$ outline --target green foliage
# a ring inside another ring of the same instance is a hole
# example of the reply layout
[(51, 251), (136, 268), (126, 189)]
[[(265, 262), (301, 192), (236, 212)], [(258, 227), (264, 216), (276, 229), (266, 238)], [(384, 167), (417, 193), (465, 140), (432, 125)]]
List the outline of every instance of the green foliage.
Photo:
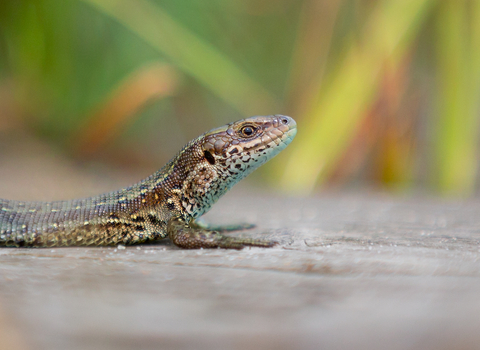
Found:
[[(365, 1), (289, 0), (187, 0), (24, 0), (0, 2), (0, 88), (12, 91), (19, 118), (32, 130), (47, 137), (74, 154), (97, 153), (109, 146), (121, 153), (140, 143), (139, 149), (149, 148), (146, 158), (166, 157), (185, 141), (209, 127), (250, 115), (282, 113), (292, 115), (299, 123), (299, 135), (286, 152), (263, 171), (284, 188), (297, 193), (310, 193), (319, 185), (357, 181), (404, 188), (427, 184), (443, 193), (466, 195), (473, 193), (478, 176), (478, 157), (477, 153), (480, 77), (480, 6), (478, 1), (388, 0)], [(0, 95), (0, 109), (13, 101)]]

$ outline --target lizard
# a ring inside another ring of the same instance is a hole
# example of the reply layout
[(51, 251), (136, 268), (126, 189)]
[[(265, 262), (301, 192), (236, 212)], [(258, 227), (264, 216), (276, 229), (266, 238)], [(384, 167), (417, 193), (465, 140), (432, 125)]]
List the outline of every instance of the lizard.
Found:
[(188, 249), (211, 248), (241, 249), (246, 246), (271, 247), (277, 243), (273, 241), (228, 236), (199, 223), (197, 219), (210, 209), (212, 205), (234, 185), (283, 150), (293, 139), (297, 133), (296, 123), (293, 118), (281, 115), (252, 117), (234, 122), (207, 132), (190, 142), (162, 168), (147, 178), (130, 187), (88, 198), (72, 200), (47, 202), (28, 202), (0, 199), (0, 247), (44, 247), (130, 245), (154, 241), (169, 237), (177, 247)]

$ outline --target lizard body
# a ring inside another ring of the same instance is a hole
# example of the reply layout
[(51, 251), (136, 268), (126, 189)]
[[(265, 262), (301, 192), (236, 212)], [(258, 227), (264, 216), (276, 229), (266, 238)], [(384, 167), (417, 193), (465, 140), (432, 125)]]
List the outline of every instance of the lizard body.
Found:
[(84, 199), (48, 202), (25, 202), (0, 199), (0, 246), (27, 247), (134, 244), (157, 240), (168, 237), (178, 246), (184, 248), (229, 248), (240, 249), (247, 245), (269, 247), (275, 243), (269, 241), (229, 237), (201, 227), (193, 221), (202, 215), (224, 194), (236, 183), (277, 154), (289, 144), (296, 134), (296, 123), (291, 117), (277, 115), (265, 117), (253, 117), (238, 121), (210, 131), (191, 141), (171, 160), (161, 169), (146, 179), (128, 188)]

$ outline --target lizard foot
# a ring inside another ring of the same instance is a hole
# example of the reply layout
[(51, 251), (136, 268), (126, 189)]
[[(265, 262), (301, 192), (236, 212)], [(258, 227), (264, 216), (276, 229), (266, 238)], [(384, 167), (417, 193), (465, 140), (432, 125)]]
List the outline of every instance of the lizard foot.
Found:
[(185, 221), (179, 218), (173, 218), (169, 221), (167, 230), (169, 236), (173, 243), (179, 247), (187, 249), (212, 248), (237, 249), (242, 249), (246, 246), (265, 247), (271, 247), (278, 243), (277, 242), (264, 240), (245, 238), (228, 237), (221, 234), (217, 231), (212, 231), (196, 227), (197, 226), (192, 227), (186, 224)]

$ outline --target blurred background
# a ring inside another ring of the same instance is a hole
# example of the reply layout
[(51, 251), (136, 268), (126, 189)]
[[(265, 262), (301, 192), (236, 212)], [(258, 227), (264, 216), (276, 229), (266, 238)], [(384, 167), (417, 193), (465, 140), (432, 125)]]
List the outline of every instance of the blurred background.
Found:
[[(0, 0), (0, 138), (26, 145), (21, 152), (28, 153), (28, 137), (45, 142), (54, 153), (80, 164), (95, 162), (119, 167), (152, 170), (160, 167), (189, 140), (214, 127), (252, 115), (285, 114), (294, 117), (299, 125), (297, 137), (289, 148), (255, 174), (254, 180), (294, 194), (310, 194), (322, 188), (360, 188), (389, 189), (395, 192), (423, 191), (445, 195), (470, 196), (478, 193), (478, 143), (480, 88), (480, 1), (386, 0), (80, 0)], [(15, 154), (21, 147), (0, 140), (0, 153)], [(22, 171), (12, 171), (11, 178)]]

